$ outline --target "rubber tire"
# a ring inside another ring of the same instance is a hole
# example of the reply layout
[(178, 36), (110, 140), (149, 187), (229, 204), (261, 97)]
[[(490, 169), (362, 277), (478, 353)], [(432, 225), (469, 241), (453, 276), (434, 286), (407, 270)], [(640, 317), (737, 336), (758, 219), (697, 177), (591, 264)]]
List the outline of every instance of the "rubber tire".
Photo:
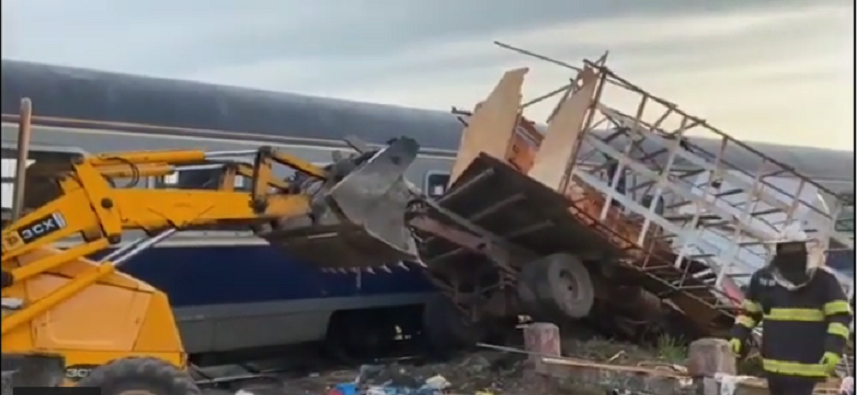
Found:
[(422, 319), (424, 334), (429, 344), (441, 353), (458, 350), (474, 346), (482, 337), (480, 326), (469, 322), (449, 298), (439, 293), (425, 303)]
[(188, 373), (163, 360), (147, 357), (130, 357), (112, 361), (95, 369), (77, 384), (78, 387), (100, 387), (102, 395), (118, 395), (128, 391), (146, 391), (154, 395), (200, 395), (201, 391)]
[[(517, 287), (518, 294), (527, 313), (537, 320), (551, 320), (560, 318), (575, 319), (585, 318), (592, 310), (595, 299), (595, 292), (590, 273), (578, 258), (573, 255), (564, 253), (558, 253), (543, 257), (525, 266), (521, 272)], [(561, 277), (565, 275), (575, 280), (576, 297), (570, 301), (566, 298), (568, 283)]]
[(530, 316), (533, 321), (552, 321), (553, 318), (552, 309), (546, 309), (536, 290), (542, 276), (546, 269), (540, 265), (539, 260), (526, 265), (520, 272), (517, 284), (517, 291), (520, 304), (524, 313)]
[(356, 364), (358, 362), (354, 355), (350, 346), (350, 311), (336, 311), (330, 316), (326, 335), (323, 346), (327, 354), (344, 364)]

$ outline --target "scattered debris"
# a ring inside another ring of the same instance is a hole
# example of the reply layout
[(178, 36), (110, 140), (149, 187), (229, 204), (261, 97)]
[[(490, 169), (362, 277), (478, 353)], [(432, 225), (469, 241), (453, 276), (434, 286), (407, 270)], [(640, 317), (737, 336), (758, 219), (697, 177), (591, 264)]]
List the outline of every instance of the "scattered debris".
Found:
[[(559, 356), (538, 356), (548, 365), (554, 366), (542, 381), (528, 362), (536, 353), (519, 348), (488, 345), (477, 351), (444, 361), (424, 362), (406, 360), (388, 363), (368, 364), (352, 369), (312, 372), (298, 378), (285, 379), (278, 385), (268, 383), (235, 389), (218, 395), (512, 395), (693, 395), (696, 389), (687, 358), (688, 348), (674, 341), (659, 341), (652, 346), (640, 345), (600, 338), (587, 339), (564, 338)], [(734, 395), (754, 395), (765, 394), (763, 380), (741, 374), (718, 374), (713, 375), (712, 386), (734, 387)], [(853, 379), (832, 382), (821, 388), (817, 394), (840, 395), (853, 394)]]
[(444, 363), (427, 364), (422, 366), (392, 366), (377, 376), (368, 378), (368, 382), (375, 384), (383, 384), (387, 382), (403, 385), (411, 379), (415, 382), (426, 382), (443, 378), (448, 384), (443, 388), (452, 393), (463, 394), (471, 394), (481, 391), (496, 393), (515, 389), (519, 384), (522, 357), (503, 353), (491, 352), (480, 352)]

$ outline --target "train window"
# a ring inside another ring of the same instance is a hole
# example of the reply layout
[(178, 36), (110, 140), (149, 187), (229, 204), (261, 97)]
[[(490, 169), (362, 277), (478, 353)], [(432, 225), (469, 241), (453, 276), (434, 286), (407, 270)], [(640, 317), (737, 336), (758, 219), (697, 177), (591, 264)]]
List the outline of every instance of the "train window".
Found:
[[(195, 189), (214, 189), (218, 187), (223, 170), (219, 167), (197, 169), (193, 168), (180, 170), (159, 179), (156, 184), (158, 188)], [(296, 172), (292, 169), (281, 166), (274, 167), (276, 177), (287, 180), (292, 180), (295, 176)], [(251, 181), (248, 177), (238, 176), (235, 177), (234, 186), (237, 190), (250, 190), (251, 186)], [(314, 165), (324, 167), (330, 164), (326, 162), (313, 162)]]
[[(2, 158), (0, 161), (0, 166), (2, 166), (2, 186), (2, 192), (0, 192), (0, 198), (2, 198), (2, 203), (0, 205), (4, 209), (11, 209), (14, 193), (14, 181), (15, 177), (17, 160), (10, 158)], [(29, 166), (36, 161), (33, 160), (28, 160), (27, 166)]]
[[(40, 177), (27, 178), (25, 185), (24, 210), (34, 209), (43, 205), (52, 199), (56, 198), (60, 192), (52, 178)], [(15, 175), (17, 164), (16, 153), (14, 149), (4, 149), (2, 151), (2, 159), (0, 159), (0, 167), (2, 167), (2, 191), (0, 195), (4, 212), (10, 211), (13, 203)], [(51, 162), (63, 167), (70, 161), (72, 155), (77, 154), (72, 151), (59, 151), (37, 150), (30, 150), (30, 157), (25, 165), (29, 168), (37, 163), (44, 164), (47, 168), (51, 168)]]
[[(6, 181), (14, 179), (17, 168), (17, 159), (13, 158), (7, 158), (3, 157), (5, 158), (0, 159), (0, 167), (2, 167), (2, 180)], [(31, 159), (27, 161), (26, 167), (31, 165), (36, 161)]]
[(450, 174), (441, 172), (429, 172), (425, 178), (425, 182), (424, 189), (426, 194), (430, 197), (437, 198), (442, 196), (446, 191), (450, 178)]
[(2, 195), (0, 195), (2, 198), (2, 207), (4, 210), (11, 209), (13, 201), (13, 195), (14, 197), (13, 191), (14, 187), (12, 182), (3, 182), (0, 186), (2, 189)]
[[(853, 202), (852, 204), (844, 206), (839, 213), (839, 217), (836, 221), (834, 230), (837, 232), (844, 232), (853, 233), (855, 228), (855, 208)], [(843, 199), (854, 202), (854, 194), (844, 194)]]
[[(297, 186), (301, 184), (310, 178), (310, 176), (291, 168), (279, 167), (276, 170), (276, 177), (280, 177), (280, 179), (285, 180), (288, 184)], [(328, 166), (332, 165), (332, 162), (311, 162), (312, 165), (324, 169)]]
[(2, 210), (0, 218), (0, 229), (5, 228), (11, 221), (11, 208), (9, 208), (3, 207)]
[(842, 232), (853, 233), (855, 228), (855, 222), (854, 207), (846, 207), (842, 212), (836, 222), (835, 227), (835, 231)]
[[(209, 189), (213, 190), (218, 188), (223, 171), (221, 168), (209, 168), (205, 169), (191, 169), (181, 170), (169, 175), (163, 177), (158, 184), (159, 187), (164, 188), (189, 189)], [(246, 189), (249, 183), (245, 177), (236, 176), (234, 182), (234, 187), (239, 190)]]

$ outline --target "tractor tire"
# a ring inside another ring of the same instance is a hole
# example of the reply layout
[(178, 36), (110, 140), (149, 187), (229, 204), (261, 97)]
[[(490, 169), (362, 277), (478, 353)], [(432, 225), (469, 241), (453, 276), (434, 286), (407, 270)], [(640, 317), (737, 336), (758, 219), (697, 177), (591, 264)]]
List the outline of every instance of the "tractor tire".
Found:
[(438, 294), (425, 304), (422, 318), (424, 335), (429, 345), (433, 346), (436, 352), (445, 353), (473, 346), (482, 339), (481, 326), (471, 322), (457, 307), (446, 295)]
[(100, 387), (102, 395), (128, 395), (132, 394), (161, 395), (200, 395), (201, 391), (187, 372), (179, 369), (167, 362), (159, 359), (146, 357), (130, 357), (112, 361), (95, 369), (78, 383), (77, 387)]
[(521, 272), (518, 284), (518, 294), (527, 313), (537, 320), (574, 319), (585, 318), (591, 312), (595, 299), (595, 289), (589, 272), (579, 259), (572, 255), (564, 253), (557, 253), (539, 259), (525, 266)]

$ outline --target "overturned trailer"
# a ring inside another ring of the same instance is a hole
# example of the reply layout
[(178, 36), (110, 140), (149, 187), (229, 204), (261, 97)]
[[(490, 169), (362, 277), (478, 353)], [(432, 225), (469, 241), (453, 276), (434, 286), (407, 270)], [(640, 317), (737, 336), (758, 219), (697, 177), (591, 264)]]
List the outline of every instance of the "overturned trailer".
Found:
[[(804, 237), (816, 246), (814, 259), (823, 259), (831, 238), (853, 249), (853, 237), (830, 233), (841, 209), (851, 203), (801, 174), (722, 132), (670, 102), (649, 93), (612, 72), (602, 61), (585, 61), (570, 84), (558, 89), (560, 100), (543, 133), (522, 116), (522, 88), (528, 68), (507, 71), (487, 99), (478, 105), (467, 120), (448, 189), (437, 200), (417, 199), (408, 206), (408, 224), (412, 227), (429, 277), (449, 299), (428, 305), (425, 312), (428, 334), (439, 345), (469, 344), (482, 336), (485, 323), (523, 314), (560, 323), (583, 319), (619, 334), (635, 336), (666, 332), (691, 337), (725, 335), (732, 324), (734, 312), (742, 296), (741, 288), (753, 271), (768, 262), (772, 243), (784, 237)], [(685, 138), (688, 134), (718, 140), (718, 150), (699, 148)], [(723, 154), (728, 150), (743, 153), (744, 166), (731, 162)], [(607, 99), (633, 107), (631, 112), (609, 104)], [(758, 171), (748, 172), (749, 163), (757, 163)]]

